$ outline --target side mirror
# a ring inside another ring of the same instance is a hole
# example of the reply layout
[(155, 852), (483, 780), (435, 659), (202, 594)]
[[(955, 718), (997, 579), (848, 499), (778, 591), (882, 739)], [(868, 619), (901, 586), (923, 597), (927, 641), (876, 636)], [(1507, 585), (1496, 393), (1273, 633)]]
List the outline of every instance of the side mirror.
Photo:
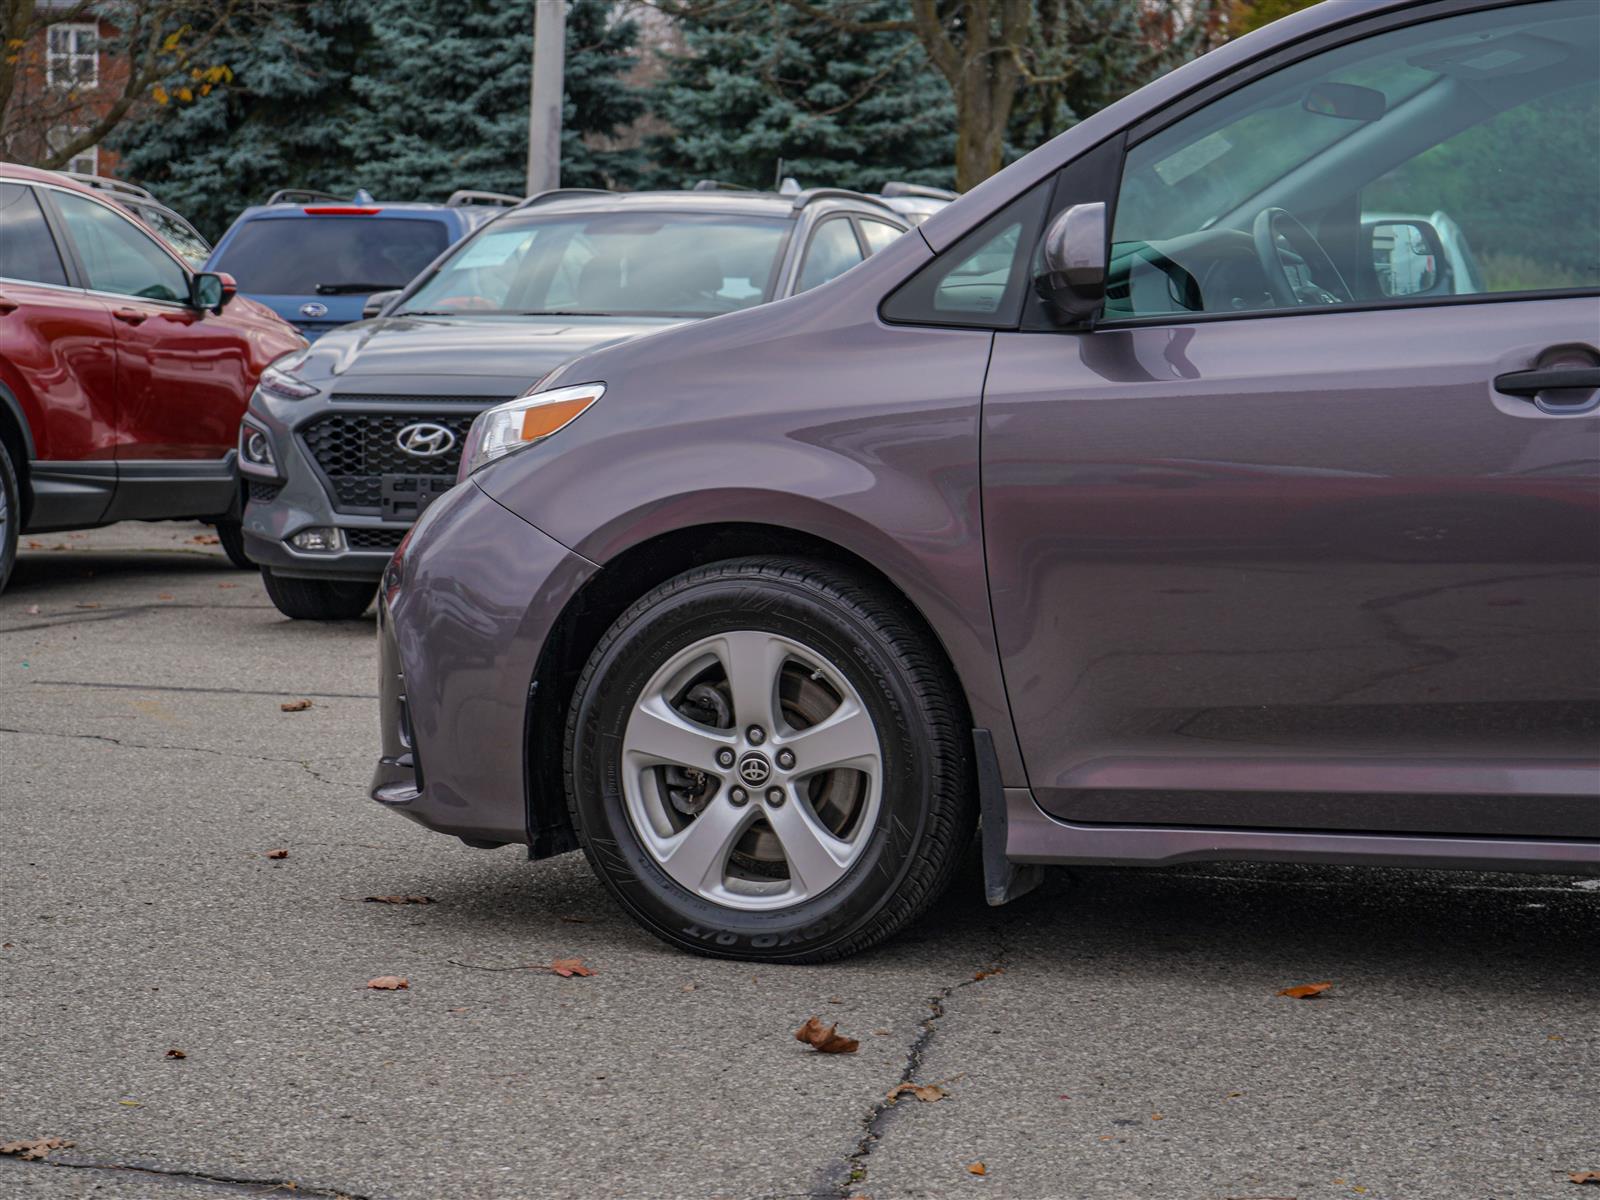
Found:
[(1047, 227), (1042, 247), (1042, 271), (1034, 281), (1037, 292), (1061, 316), (1075, 323), (1089, 322), (1099, 311), (1103, 301), (1108, 270), (1108, 234), (1105, 203), (1096, 202), (1076, 205), (1060, 213)]
[(1302, 109), (1312, 113), (1361, 122), (1373, 122), (1384, 116), (1387, 110), (1387, 100), (1384, 93), (1375, 89), (1345, 83), (1323, 82), (1309, 86), (1302, 100)]
[(232, 276), (224, 273), (202, 272), (191, 277), (190, 302), (193, 307), (219, 314), (237, 293), (237, 285)]
[(395, 299), (401, 295), (401, 289), (396, 289), (371, 293), (363, 304), (362, 319), (372, 319), (383, 315), (384, 311)]
[(1374, 220), (1364, 223), (1378, 290), (1383, 297), (1391, 298), (1433, 293), (1448, 293), (1451, 289), (1450, 272), (1438, 231), (1430, 221), (1408, 218)]

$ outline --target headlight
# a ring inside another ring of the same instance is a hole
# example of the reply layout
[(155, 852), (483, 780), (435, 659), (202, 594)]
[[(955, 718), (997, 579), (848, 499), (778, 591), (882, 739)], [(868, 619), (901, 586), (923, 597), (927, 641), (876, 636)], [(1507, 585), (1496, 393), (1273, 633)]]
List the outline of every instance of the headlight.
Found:
[(529, 394), (486, 410), (475, 419), (468, 434), (457, 478), (464, 479), (486, 464), (514, 451), (544, 440), (568, 425), (604, 394), (604, 383), (591, 383)]
[(265, 368), (258, 380), (258, 387), (270, 395), (290, 399), (303, 399), (317, 394), (317, 388), (298, 377), (295, 373), (305, 362), (309, 352), (302, 349), (279, 358)]

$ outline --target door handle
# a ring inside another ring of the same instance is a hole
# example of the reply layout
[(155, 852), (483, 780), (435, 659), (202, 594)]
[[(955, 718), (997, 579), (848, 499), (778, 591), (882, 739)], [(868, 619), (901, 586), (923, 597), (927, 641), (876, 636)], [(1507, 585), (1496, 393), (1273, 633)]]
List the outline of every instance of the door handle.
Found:
[(148, 314), (136, 309), (120, 308), (113, 311), (114, 318), (131, 325), (139, 325), (148, 319)]
[(1520, 371), (1500, 375), (1494, 379), (1494, 387), (1501, 392), (1529, 399), (1540, 411), (1554, 415), (1566, 415), (1586, 413), (1600, 408), (1600, 367), (1573, 367), (1561, 366)]
[(20, 307), (18, 303), (10, 300), (6, 297), (0, 294), (0, 315), (7, 315), (14, 311)]

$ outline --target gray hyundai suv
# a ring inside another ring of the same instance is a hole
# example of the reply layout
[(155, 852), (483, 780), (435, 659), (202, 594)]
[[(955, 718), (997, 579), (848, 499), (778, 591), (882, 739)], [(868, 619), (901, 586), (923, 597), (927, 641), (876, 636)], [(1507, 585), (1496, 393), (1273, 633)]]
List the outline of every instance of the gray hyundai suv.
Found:
[[(1376, 0), (1318, 5), (1230, 44), (1098, 113), (976, 188), (848, 275), (798, 298), (588, 354), (474, 423), (458, 487), (431, 507), (388, 569), (380, 611), (382, 746), (372, 797), (394, 811), (478, 846), (524, 842), (535, 858), (578, 846), (620, 906), (669, 943), (708, 954), (778, 961), (824, 960), (872, 945), (926, 910), (953, 876), (976, 829), (991, 903), (1025, 892), (1044, 863), (1160, 864), (1242, 859), (1600, 873), (1600, 26), (1593, 1)], [(1472, 241), (1481, 278), (1450, 278), (1428, 217), (1446, 210)], [(1395, 270), (1397, 239), (1434, 249), (1433, 261)]]
[(241, 427), (239, 461), (247, 486), (243, 541), (276, 607), (294, 619), (357, 618), (368, 608), (384, 565), (415, 518), (454, 484), (468, 427), (479, 411), (520, 394), (558, 364), (586, 350), (803, 292), (834, 278), (899, 237), (909, 226), (885, 199), (822, 187), (788, 195), (723, 191), (708, 187), (691, 191), (618, 194), (573, 189), (540, 194), (497, 218), (444, 254), (403, 291), (377, 294), (368, 301), (373, 319), (328, 332), (309, 349), (278, 360), (264, 372)]

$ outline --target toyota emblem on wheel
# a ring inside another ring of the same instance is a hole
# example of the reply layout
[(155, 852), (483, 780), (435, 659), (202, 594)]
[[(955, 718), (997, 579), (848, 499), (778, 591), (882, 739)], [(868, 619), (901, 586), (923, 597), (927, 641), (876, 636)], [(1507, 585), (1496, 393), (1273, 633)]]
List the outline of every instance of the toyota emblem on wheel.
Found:
[(451, 430), (439, 424), (423, 422), (411, 424), (399, 430), (396, 436), (396, 443), (401, 450), (415, 457), (428, 458), (438, 457), (450, 451), (456, 445), (456, 436)]
[(738, 774), (745, 783), (752, 786), (760, 786), (767, 781), (771, 773), (771, 768), (765, 757), (758, 753), (752, 752), (743, 757), (738, 764)]

